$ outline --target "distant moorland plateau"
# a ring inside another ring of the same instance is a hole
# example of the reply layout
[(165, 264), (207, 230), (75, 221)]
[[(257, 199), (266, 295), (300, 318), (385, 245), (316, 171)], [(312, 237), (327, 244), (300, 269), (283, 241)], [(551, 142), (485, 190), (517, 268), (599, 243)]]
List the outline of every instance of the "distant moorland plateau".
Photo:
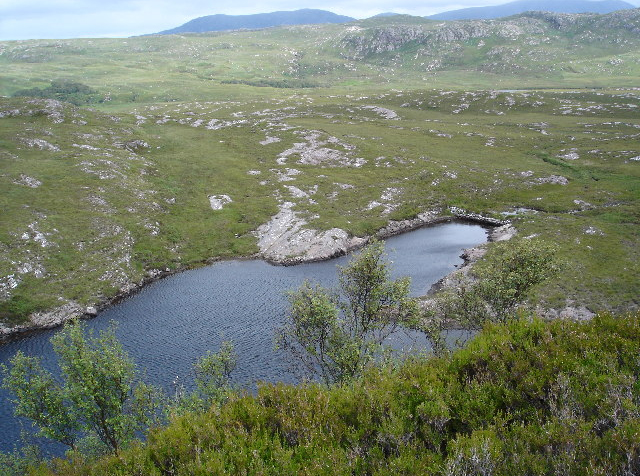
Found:
[[(201, 33), (205, 32), (244, 29), (257, 29), (288, 25), (345, 23), (357, 20), (349, 16), (337, 15), (328, 11), (313, 9), (301, 9), (294, 11), (285, 11), (244, 15), (229, 15), (221, 14), (199, 17), (173, 29), (163, 31), (157, 34)], [(598, 13), (603, 14), (626, 9), (634, 9), (634, 6), (621, 0), (565, 0), (561, 2), (550, 0), (519, 0), (496, 6), (477, 7), (448, 11), (426, 17), (435, 20), (463, 20), (494, 19), (518, 14), (530, 11), (541, 11), (559, 13)], [(388, 12), (374, 16), (379, 17), (398, 15), (392, 12)]]

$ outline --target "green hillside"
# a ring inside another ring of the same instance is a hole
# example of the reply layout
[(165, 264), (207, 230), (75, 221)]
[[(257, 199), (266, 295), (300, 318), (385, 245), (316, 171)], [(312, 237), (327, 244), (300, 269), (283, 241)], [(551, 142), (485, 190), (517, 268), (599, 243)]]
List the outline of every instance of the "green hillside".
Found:
[[(510, 217), (523, 236), (536, 235), (557, 243), (567, 264), (562, 276), (539, 291), (535, 302), (546, 308), (585, 307), (590, 311), (636, 309), (638, 304), (638, 198), (639, 170), (638, 119), (640, 72), (640, 9), (602, 15), (527, 14), (500, 21), (439, 22), (404, 16), (377, 18), (348, 24), (276, 28), (258, 31), (119, 39), (38, 40), (0, 43), (0, 113), (0, 318), (7, 326), (24, 321), (35, 311), (83, 312), (87, 306), (98, 305), (166, 271), (196, 266), (219, 257), (251, 255), (257, 251), (255, 231), (286, 203), (315, 230), (341, 229), (353, 236), (369, 236), (392, 220), (411, 218), (428, 210), (447, 215), (451, 206), (499, 218)], [(233, 200), (219, 210), (212, 209), (211, 198), (224, 195)]]
[[(240, 31), (117, 39), (40, 40), (0, 43), (0, 94), (11, 95), (22, 89), (48, 86), (52, 79), (72, 79), (96, 89), (109, 104), (136, 102), (154, 102), (227, 99), (244, 96), (244, 92), (220, 87), (227, 82), (282, 88), (370, 88), (381, 90), (392, 88), (454, 88), (459, 89), (545, 87), (603, 87), (636, 86), (639, 82), (640, 9), (603, 15), (523, 14), (503, 20), (443, 22), (408, 16), (381, 17), (340, 25), (293, 26), (253, 31)], [(256, 91), (250, 94), (274, 96), (272, 91)]]

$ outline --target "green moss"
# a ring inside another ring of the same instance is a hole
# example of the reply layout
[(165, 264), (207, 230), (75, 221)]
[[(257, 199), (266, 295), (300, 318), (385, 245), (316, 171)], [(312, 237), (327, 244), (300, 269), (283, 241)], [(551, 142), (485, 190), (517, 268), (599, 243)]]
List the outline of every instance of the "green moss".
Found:
[(46, 307), (46, 303), (40, 301), (22, 293), (20, 289), (8, 300), (0, 302), (0, 323), (9, 326), (21, 324), (28, 322), (28, 317), (33, 313), (42, 310)]

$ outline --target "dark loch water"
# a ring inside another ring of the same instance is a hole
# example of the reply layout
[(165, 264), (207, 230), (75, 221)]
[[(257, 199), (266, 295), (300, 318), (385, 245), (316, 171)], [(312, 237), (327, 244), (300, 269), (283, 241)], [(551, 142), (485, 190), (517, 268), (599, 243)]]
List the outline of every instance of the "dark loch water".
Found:
[[(146, 381), (163, 387), (167, 393), (173, 393), (172, 384), (177, 375), (188, 388), (192, 380), (190, 370), (194, 362), (208, 350), (216, 351), (223, 340), (232, 340), (238, 355), (238, 366), (233, 376), (236, 384), (253, 387), (257, 381), (296, 381), (295, 375), (291, 373), (285, 356), (275, 351), (273, 341), (274, 331), (282, 324), (287, 308), (286, 291), (299, 287), (306, 278), (330, 287), (337, 283), (336, 265), (346, 265), (348, 256), (329, 261), (288, 267), (274, 266), (258, 260), (221, 262), (207, 267), (178, 274), (156, 282), (88, 321), (88, 327), (97, 331), (108, 327), (111, 321), (118, 322), (117, 336), (144, 375)], [(459, 257), (463, 249), (485, 242), (487, 238), (485, 229), (477, 225), (462, 223), (449, 223), (420, 229), (388, 239), (386, 248), (394, 277), (411, 276), (413, 295), (424, 294), (434, 283), (463, 261)], [(46, 367), (55, 372), (56, 362), (49, 340), (56, 330), (41, 332), (11, 343), (0, 345), (0, 363), (7, 363), (18, 349), (29, 355), (41, 357)], [(15, 418), (5, 390), (0, 388), (0, 451), (10, 451), (19, 440), (20, 424)], [(422, 336), (407, 334), (396, 339), (394, 346), (424, 349), (427, 343)]]

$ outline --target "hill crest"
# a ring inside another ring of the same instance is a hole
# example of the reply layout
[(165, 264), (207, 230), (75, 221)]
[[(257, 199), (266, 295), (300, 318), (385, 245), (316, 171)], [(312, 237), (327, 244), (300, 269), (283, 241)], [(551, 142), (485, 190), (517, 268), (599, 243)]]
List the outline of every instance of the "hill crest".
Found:
[(560, 2), (553, 0), (518, 0), (504, 4), (493, 6), (467, 8), (449, 11), (429, 16), (426, 18), (437, 20), (494, 19), (518, 14), (530, 11), (541, 11), (557, 13), (592, 13), (605, 14), (620, 10), (636, 8), (635, 6), (621, 0), (603, 0), (599, 1), (581, 0), (564, 0)]
[(350, 17), (336, 14), (328, 11), (315, 9), (302, 9), (293, 11), (283, 11), (246, 15), (231, 15), (219, 14), (200, 17), (192, 20), (178, 27), (156, 33), (162, 35), (184, 33), (199, 33), (213, 31), (221, 31), (243, 29), (259, 29), (287, 25), (330, 23), (346, 23), (356, 20)]

